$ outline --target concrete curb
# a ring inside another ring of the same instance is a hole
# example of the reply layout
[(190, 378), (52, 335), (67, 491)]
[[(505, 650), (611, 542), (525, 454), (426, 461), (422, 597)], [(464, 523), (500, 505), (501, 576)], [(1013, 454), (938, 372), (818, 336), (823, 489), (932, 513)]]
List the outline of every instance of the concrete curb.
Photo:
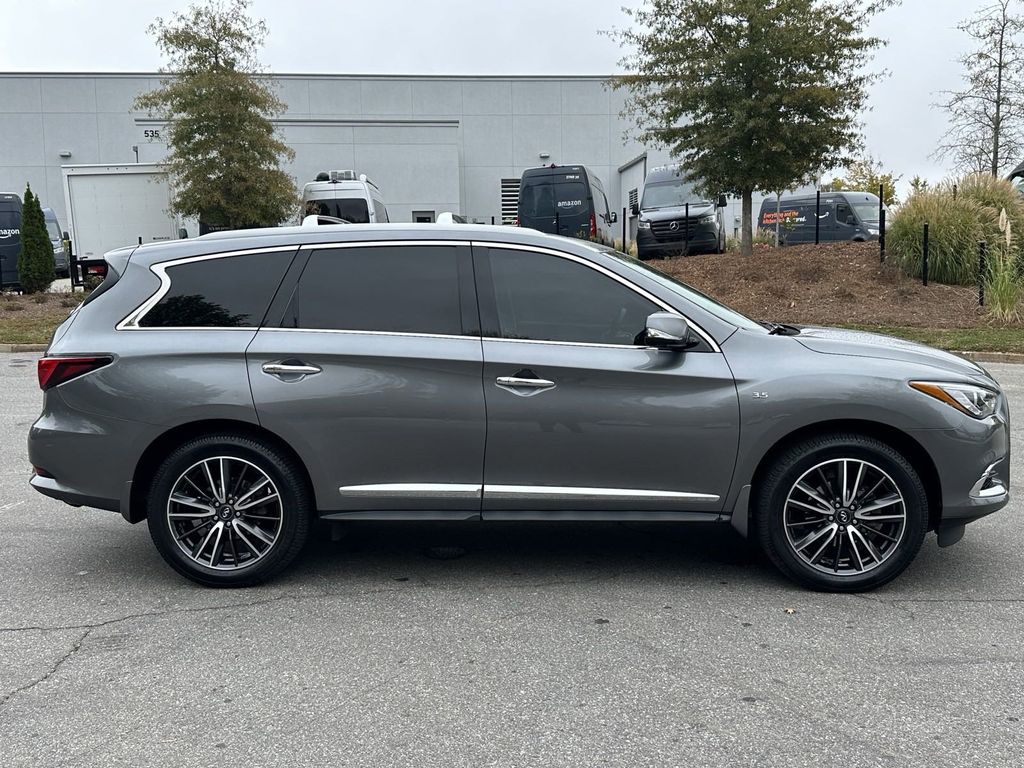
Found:
[(959, 351), (955, 354), (961, 355), (977, 362), (989, 363), (1024, 364), (1024, 354), (1018, 353), (984, 352)]
[(45, 352), (47, 345), (43, 344), (0, 344), (0, 353), (14, 353), (37, 352)]

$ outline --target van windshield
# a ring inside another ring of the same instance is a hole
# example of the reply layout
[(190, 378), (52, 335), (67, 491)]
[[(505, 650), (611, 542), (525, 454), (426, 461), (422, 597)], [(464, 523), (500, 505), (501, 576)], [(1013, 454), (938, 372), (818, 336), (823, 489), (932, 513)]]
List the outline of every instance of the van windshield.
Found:
[(864, 201), (862, 202), (852, 202), (851, 204), (858, 217), (862, 222), (878, 224), (879, 220), (879, 208), (877, 204)]
[(645, 184), (642, 202), (640, 208), (646, 210), (681, 206), (687, 204), (704, 204), (708, 202), (706, 197), (697, 194), (694, 183), (680, 179), (668, 181)]
[(336, 199), (314, 200), (306, 202), (305, 215), (316, 215), (329, 216), (345, 220), (356, 224), (370, 222), (368, 206), (364, 198), (338, 198)]
[(56, 221), (52, 220), (46, 220), (46, 227), (51, 241), (57, 241), (62, 239), (62, 234)]

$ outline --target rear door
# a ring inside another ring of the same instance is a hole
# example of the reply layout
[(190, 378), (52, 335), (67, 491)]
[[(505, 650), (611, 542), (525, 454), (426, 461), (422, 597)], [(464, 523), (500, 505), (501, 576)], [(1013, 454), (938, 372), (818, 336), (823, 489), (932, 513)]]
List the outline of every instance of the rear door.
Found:
[(275, 327), (262, 327), (247, 351), (250, 381), (260, 423), (292, 444), (309, 468), (321, 510), (419, 512), (468, 517), (480, 513), (485, 420), (481, 377), (482, 357), (469, 246), (455, 243), (393, 242), (320, 245), (299, 252), (307, 258), (293, 287), (281, 294), (282, 309)]
[(17, 262), (20, 247), (21, 211), (20, 202), (12, 197), (7, 199), (0, 199), (0, 284), (5, 285), (17, 283), (19, 279), (18, 275)]

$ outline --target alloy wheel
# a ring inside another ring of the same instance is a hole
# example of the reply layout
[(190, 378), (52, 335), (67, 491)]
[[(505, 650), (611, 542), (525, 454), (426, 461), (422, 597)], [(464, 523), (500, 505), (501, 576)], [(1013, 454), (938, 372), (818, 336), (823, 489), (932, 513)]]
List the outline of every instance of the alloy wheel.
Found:
[(820, 463), (803, 473), (792, 486), (786, 498), (783, 517), (787, 541), (795, 554), (807, 565), (823, 573), (842, 576), (855, 576), (877, 568), (898, 550), (907, 526), (907, 510), (902, 492), (889, 474), (870, 462), (851, 458), (839, 458)]
[(282, 530), (283, 508), (278, 489), (269, 475), (252, 462), (232, 456), (217, 456), (198, 461), (183, 472), (173, 484), (166, 506), (167, 520), (175, 543), (188, 558), (199, 565), (219, 570), (238, 570), (255, 564), (272, 550)]

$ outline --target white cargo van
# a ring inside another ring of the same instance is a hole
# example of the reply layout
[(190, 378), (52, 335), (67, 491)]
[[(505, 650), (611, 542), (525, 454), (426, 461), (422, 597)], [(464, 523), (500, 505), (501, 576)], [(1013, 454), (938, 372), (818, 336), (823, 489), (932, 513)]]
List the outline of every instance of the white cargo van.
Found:
[(312, 215), (333, 217), (353, 223), (384, 223), (389, 221), (387, 210), (379, 188), (364, 174), (357, 174), (352, 170), (338, 170), (318, 173), (315, 181), (305, 184), (303, 188), (303, 209), (301, 218)]

